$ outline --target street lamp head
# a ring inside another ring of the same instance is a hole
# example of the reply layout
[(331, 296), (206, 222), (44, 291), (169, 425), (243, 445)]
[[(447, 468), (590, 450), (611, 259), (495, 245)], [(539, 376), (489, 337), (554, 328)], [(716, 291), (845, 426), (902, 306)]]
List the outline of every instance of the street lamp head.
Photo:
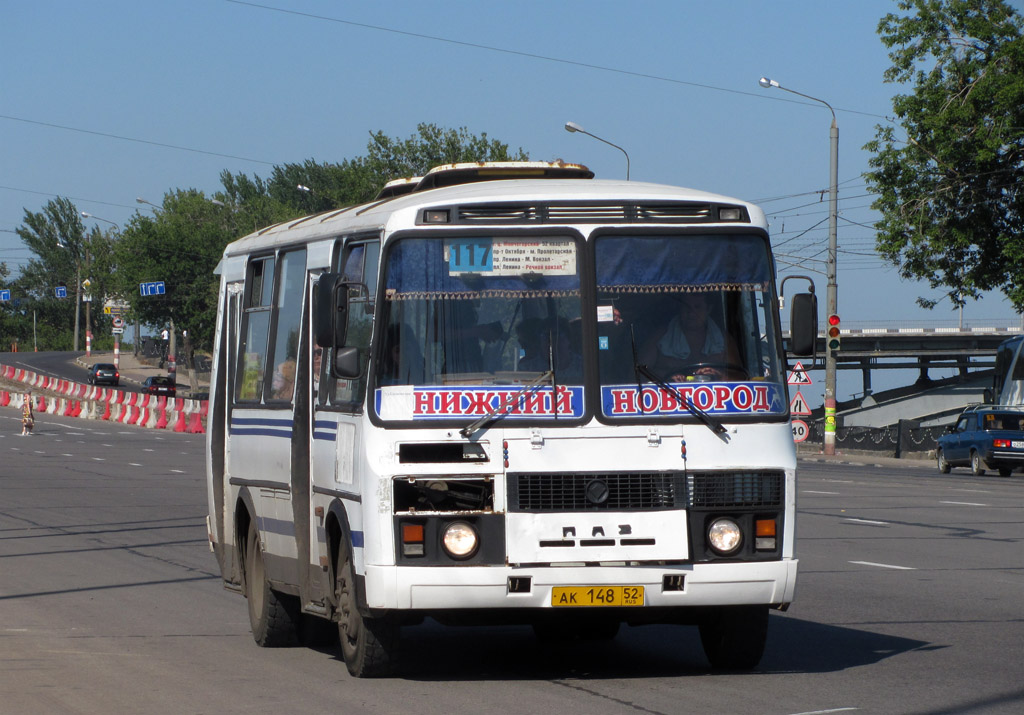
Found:
[(92, 214), (89, 213), (84, 211), (81, 211), (80, 213), (82, 217), (87, 218), (92, 218)]
[(776, 88), (780, 87), (778, 82), (766, 77), (762, 77), (759, 81), (759, 85), (764, 88)]
[(564, 125), (565, 130), (571, 133), (576, 132), (584, 132), (583, 128), (575, 122), (569, 121)]
[(296, 188), (301, 191), (309, 193), (312, 193), (312, 189), (309, 187), (305, 185), (301, 184), (297, 184)]

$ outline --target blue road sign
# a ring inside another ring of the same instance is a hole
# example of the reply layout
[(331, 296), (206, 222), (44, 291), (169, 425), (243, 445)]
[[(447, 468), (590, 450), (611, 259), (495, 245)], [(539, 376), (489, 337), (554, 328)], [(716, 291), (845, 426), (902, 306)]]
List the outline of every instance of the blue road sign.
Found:
[(165, 285), (164, 281), (155, 281), (153, 282), (148, 282), (140, 283), (140, 295), (142, 296), (165, 295)]
[(11, 297), (11, 293), (9, 289), (0, 290), (0, 302), (10, 301)]
[(57, 286), (55, 289), (55, 296), (58, 298), (67, 298), (67, 291), (66, 286)]

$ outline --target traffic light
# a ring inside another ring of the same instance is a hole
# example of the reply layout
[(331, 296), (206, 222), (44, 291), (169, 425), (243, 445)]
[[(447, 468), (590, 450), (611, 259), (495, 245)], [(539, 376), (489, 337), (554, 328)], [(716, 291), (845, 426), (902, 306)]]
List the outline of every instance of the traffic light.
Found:
[(827, 339), (826, 343), (829, 350), (834, 351), (839, 350), (841, 341), (840, 332), (840, 317), (836, 314), (828, 315)]

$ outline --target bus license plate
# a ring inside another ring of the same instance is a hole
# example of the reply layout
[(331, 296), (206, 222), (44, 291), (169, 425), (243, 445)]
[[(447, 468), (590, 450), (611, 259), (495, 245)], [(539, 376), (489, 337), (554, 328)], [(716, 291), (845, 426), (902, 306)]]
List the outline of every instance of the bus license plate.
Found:
[(1017, 449), (1019, 449), (1024, 448), (1024, 440), (1013, 440), (1011, 443), (1011, 447)]
[(644, 586), (574, 586), (572, 587), (552, 587), (551, 606), (558, 607), (644, 606)]

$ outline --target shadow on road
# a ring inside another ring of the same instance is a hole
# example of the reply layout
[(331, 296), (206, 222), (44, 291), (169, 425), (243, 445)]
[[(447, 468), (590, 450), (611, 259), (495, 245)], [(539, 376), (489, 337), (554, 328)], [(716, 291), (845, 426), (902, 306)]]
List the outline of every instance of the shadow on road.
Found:
[[(712, 674), (704, 655), (696, 626), (657, 626), (623, 627), (613, 641), (541, 642), (528, 626), (474, 627), (444, 627), (428, 619), (423, 625), (403, 628), (400, 677), (415, 680), (537, 680), (649, 678)], [(811, 673), (832, 672), (876, 663), (892, 656), (928, 646), (925, 642), (861, 630), (820, 624), (772, 614), (768, 646), (756, 673)], [(331, 653), (340, 659), (338, 650)]]

